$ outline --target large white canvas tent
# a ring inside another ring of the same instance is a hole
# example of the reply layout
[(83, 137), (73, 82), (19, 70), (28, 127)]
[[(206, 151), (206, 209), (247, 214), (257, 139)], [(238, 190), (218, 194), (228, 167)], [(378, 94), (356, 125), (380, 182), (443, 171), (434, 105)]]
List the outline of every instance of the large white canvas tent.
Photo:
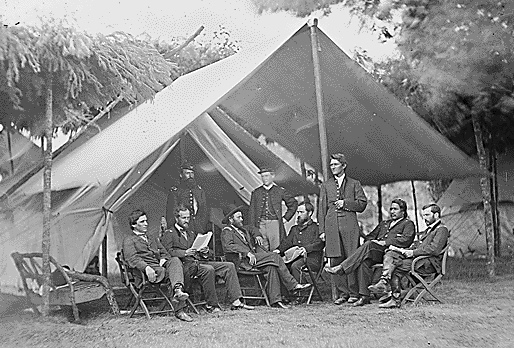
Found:
[[(141, 207), (148, 211), (150, 225), (155, 231), (164, 212), (164, 201), (170, 186), (171, 173), (178, 174), (177, 143), (186, 130), (189, 142), (202, 151), (191, 150), (189, 159), (202, 169), (209, 189), (215, 189), (224, 182), (226, 187), (212, 192), (217, 205), (236, 198), (247, 203), (252, 190), (260, 184), (256, 173), (258, 165), (267, 163), (278, 167), (277, 181), (296, 193), (315, 191), (283, 162), (268, 153), (261, 145), (252, 142), (230, 118), (262, 124), (262, 131), (319, 169), (319, 143), (315, 135), (314, 83), (309, 28), (307, 24), (291, 36), (282, 36), (182, 77), (158, 94), (154, 100), (143, 104), (112, 122), (98, 134), (54, 160), (52, 183), (54, 192), (53, 221), (51, 233), (51, 254), (60, 262), (78, 270), (83, 270), (107, 234), (108, 240), (117, 242), (128, 230), (126, 216), (132, 209)], [(437, 177), (463, 177), (480, 174), (477, 165), (390, 95), (334, 44), (323, 32), (319, 31), (325, 105), (329, 127), (329, 150), (346, 152), (350, 160), (350, 174), (360, 178), (368, 185), (406, 179), (429, 179)], [(14, 250), (22, 252), (41, 250), (41, 217), (42, 173), (38, 172), (7, 198), (11, 218), (2, 220), (0, 229), (0, 291), (13, 292), (19, 290), (18, 277), (9, 255)], [(297, 111), (292, 114), (277, 113), (284, 97), (297, 102)], [(111, 243), (110, 260), (119, 244)], [(224, 195), (229, 188), (233, 192), (227, 199)], [(269, 125), (283, 125), (279, 131)], [(194, 146), (184, 146), (188, 151)]]
[[(442, 219), (451, 231), (450, 244), (456, 257), (484, 255), (487, 253), (486, 244), (482, 198), (479, 178), (468, 178), (466, 179), (454, 179), (438, 202), (442, 209)], [(511, 148), (497, 158), (498, 168), (497, 172), (498, 184), (498, 206), (500, 226), (501, 250), (502, 254), (510, 254), (514, 252), (514, 162), (513, 149)]]

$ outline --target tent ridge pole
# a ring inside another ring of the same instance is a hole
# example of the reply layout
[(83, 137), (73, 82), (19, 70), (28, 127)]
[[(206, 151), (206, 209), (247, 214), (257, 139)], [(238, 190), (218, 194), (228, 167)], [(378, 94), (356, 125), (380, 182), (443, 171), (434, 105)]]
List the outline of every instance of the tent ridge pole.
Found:
[[(311, 43), (313, 63), (314, 78), (315, 84), (315, 89), (317, 108), (317, 115), (318, 121), (320, 142), (321, 160), (324, 183), (328, 182), (328, 150), (326, 129), (325, 120), (323, 109), (323, 100), (321, 76), (320, 62), (318, 52), (321, 51), (318, 41), (317, 28), (318, 21), (316, 17), (310, 27), (311, 39)], [(332, 300), (336, 300), (338, 296), (338, 292), (335, 283), (334, 276), (331, 276), (331, 284)]]

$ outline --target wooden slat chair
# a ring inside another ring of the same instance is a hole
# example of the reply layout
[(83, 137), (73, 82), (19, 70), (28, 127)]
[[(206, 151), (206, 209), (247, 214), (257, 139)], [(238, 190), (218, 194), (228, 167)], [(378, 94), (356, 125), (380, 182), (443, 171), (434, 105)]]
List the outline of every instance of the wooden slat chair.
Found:
[[(87, 274), (70, 270), (63, 267), (51, 256), (49, 258), (51, 266), (52, 278), (61, 280), (58, 282), (54, 281), (50, 286), (50, 305), (67, 306), (71, 306), (75, 322), (80, 322), (80, 319), (77, 304), (83, 303), (99, 299), (105, 295), (115, 316), (119, 315), (119, 309), (111, 286), (106, 278), (102, 276)], [(42, 269), (42, 253), (22, 253), (14, 252), (11, 255), (20, 274), (26, 295), (35, 313), (39, 314), (38, 306), (43, 305), (43, 299), (41, 295), (41, 291), (44, 280)]]
[(435, 294), (434, 288), (440, 281), (446, 273), (446, 267), (449, 248), (448, 244), (442, 251), (442, 264), (440, 273), (422, 274), (416, 271), (416, 264), (422, 260), (427, 258), (430, 256), (420, 256), (415, 258), (412, 263), (410, 272), (406, 274), (410, 284), (412, 286), (403, 299), (401, 305), (412, 302), (414, 306), (423, 299), (430, 302), (436, 302), (443, 303)]
[(234, 263), (239, 278), (252, 278), (254, 281), (252, 286), (245, 286), (241, 285), (241, 290), (244, 300), (251, 300), (264, 301), (268, 307), (270, 305), (269, 299), (266, 291), (265, 286), (266, 282), (265, 278), (266, 272), (258, 269), (244, 270), (240, 268), (241, 260), (241, 255), (237, 253), (225, 253), (225, 259), (226, 261)]
[[(321, 293), (319, 289), (318, 283), (320, 282), (324, 267), (325, 263), (325, 258), (323, 253), (321, 267), (317, 272), (313, 272), (311, 268), (309, 267), (307, 263), (302, 267), (300, 275), (300, 283), (306, 282), (312, 284), (311, 288), (304, 291), (309, 291), (308, 295), (303, 295), (300, 291), (299, 297), (307, 298), (306, 304), (310, 304), (312, 301), (315, 292), (318, 298), (322, 302), (324, 301)], [(304, 257), (306, 258), (306, 254)]]

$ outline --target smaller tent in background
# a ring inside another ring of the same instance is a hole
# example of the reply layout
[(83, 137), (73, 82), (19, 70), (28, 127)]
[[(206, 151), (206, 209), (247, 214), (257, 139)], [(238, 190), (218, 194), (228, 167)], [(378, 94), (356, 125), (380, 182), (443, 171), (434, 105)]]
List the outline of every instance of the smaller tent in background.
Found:
[[(453, 253), (456, 257), (462, 257), (483, 255), (487, 254), (486, 245), (482, 197), (479, 178), (468, 178), (466, 179), (454, 179), (438, 202), (442, 209), (442, 219), (451, 231), (450, 242)], [(510, 148), (498, 158), (498, 207), (500, 226), (501, 254), (505, 255), (514, 253), (514, 149)]]

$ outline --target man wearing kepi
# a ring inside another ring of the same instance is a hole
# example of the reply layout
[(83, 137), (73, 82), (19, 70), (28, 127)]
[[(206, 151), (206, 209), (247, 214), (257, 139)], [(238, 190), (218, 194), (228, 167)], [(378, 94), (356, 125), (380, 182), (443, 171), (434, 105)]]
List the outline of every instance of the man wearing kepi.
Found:
[[(249, 223), (251, 227), (257, 229), (263, 238), (263, 248), (268, 251), (276, 249), (285, 238), (286, 234), (284, 224), (285, 221), (290, 221), (294, 215), (298, 205), (296, 199), (287, 192), (284, 188), (279, 186), (274, 183), (275, 173), (271, 167), (264, 167), (259, 170), (263, 184), (252, 192), (251, 197), (249, 215)], [(287, 208), (286, 214), (282, 215), (282, 200)]]
[(198, 250), (192, 248), (197, 234), (189, 228), (190, 212), (188, 208), (183, 205), (179, 205), (175, 210), (175, 223), (171, 227), (162, 234), (161, 239), (162, 244), (171, 256), (179, 257), (183, 264), (185, 281), (188, 285), (193, 277), (198, 277), (202, 285), (202, 287), (207, 303), (206, 307), (208, 312), (215, 313), (220, 311), (219, 303), (215, 287), (216, 276), (224, 280), (228, 298), (231, 303), (231, 309), (246, 309), (250, 310), (254, 308), (245, 304), (240, 301), (242, 295), (236, 270), (233, 263), (229, 262), (218, 262), (209, 260), (209, 250), (208, 246)]
[[(318, 219), (321, 236), (326, 239), (326, 255), (330, 260), (332, 266), (340, 263), (353, 253), (359, 246), (360, 229), (358, 223), (356, 213), (365, 211), (367, 199), (359, 181), (349, 177), (345, 173), (347, 162), (343, 154), (337, 153), (330, 156), (330, 168), (333, 175), (320, 187), (320, 198), (318, 212)], [(333, 276), (339, 295), (334, 304), (341, 304), (345, 302), (354, 303), (359, 300), (359, 295), (356, 272)]]
[(340, 264), (333, 267), (327, 267), (325, 268), (328, 273), (350, 274), (356, 271), (358, 276), (359, 296), (359, 300), (352, 305), (357, 306), (362, 306), (370, 303), (370, 291), (368, 288), (372, 281), (373, 272), (372, 267), (375, 264), (382, 263), (384, 255), (384, 251), (391, 246), (402, 248), (408, 248), (412, 243), (415, 236), (415, 224), (407, 217), (407, 205), (404, 200), (397, 198), (392, 201), (390, 209), (390, 219), (380, 222), (373, 231), (363, 238), (367, 241)]
[(202, 233), (206, 231), (208, 217), (206, 196), (204, 191), (196, 181), (194, 168), (192, 164), (186, 161), (181, 165), (180, 182), (177, 186), (172, 187), (167, 199), (166, 215), (167, 225), (171, 226), (175, 223), (174, 216), (175, 208), (181, 204), (185, 205), (191, 213), (191, 220), (190, 224), (195, 232)]
[(147, 217), (145, 212), (140, 210), (135, 210), (129, 216), (129, 224), (133, 232), (123, 240), (123, 255), (130, 268), (136, 268), (145, 273), (151, 283), (160, 283), (166, 276), (170, 281), (173, 296), (172, 303), (174, 304), (175, 316), (179, 319), (185, 321), (192, 321), (193, 319), (184, 312), (185, 302), (189, 297), (187, 293), (183, 292), (184, 277), (181, 261), (176, 257), (171, 257), (166, 251), (156, 236), (147, 235), (148, 225)]
[(281, 281), (289, 292), (294, 292), (311, 287), (311, 284), (299, 284), (295, 278), (289, 272), (282, 258), (278, 253), (264, 251), (260, 246), (255, 244), (254, 239), (255, 235), (247, 231), (243, 226), (243, 219), (241, 211), (241, 207), (236, 207), (232, 205), (225, 209), (225, 217), (222, 222), (227, 225), (223, 228), (221, 236), (223, 249), (226, 254), (238, 254), (241, 259), (239, 267), (246, 270), (256, 268), (265, 270), (267, 274), (266, 291), (272, 306), (284, 309), (288, 307), (282, 303), (281, 287)]
[(401, 274), (410, 271), (413, 260), (417, 257), (426, 255), (431, 256), (416, 263), (416, 271), (422, 274), (430, 274), (441, 271), (443, 254), (441, 254), (443, 250), (447, 245), (449, 236), (449, 229), (440, 221), (441, 210), (439, 206), (434, 203), (422, 206), (422, 216), (427, 226), (426, 230), (420, 234), (419, 241), (414, 243), (410, 248), (402, 248), (390, 246), (384, 256), (382, 275), (381, 278), (377, 284), (370, 286), (370, 291), (380, 293), (385, 291), (389, 282), (392, 292), (392, 297), (389, 302), (384, 303), (378, 306), (384, 308), (395, 308), (400, 306), (400, 297), (401, 291), (400, 282)]

